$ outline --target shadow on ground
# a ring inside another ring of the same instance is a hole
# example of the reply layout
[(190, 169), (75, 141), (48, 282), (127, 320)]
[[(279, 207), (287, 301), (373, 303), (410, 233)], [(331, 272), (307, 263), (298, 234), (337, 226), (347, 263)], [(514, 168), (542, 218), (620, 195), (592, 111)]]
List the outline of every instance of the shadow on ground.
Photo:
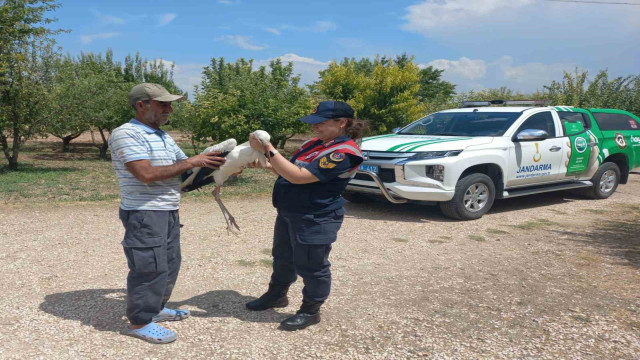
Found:
[(489, 213), (504, 213), (515, 212), (521, 210), (540, 208), (577, 201), (594, 201), (583, 196), (566, 191), (558, 191), (554, 192), (544, 193), (505, 199), (497, 199), (494, 203)]
[[(398, 222), (449, 222), (458, 221), (445, 217), (442, 213), (437, 203), (431, 204), (412, 203), (400, 204), (393, 204), (385, 200), (378, 199), (367, 203), (352, 203), (345, 200), (345, 205), (347, 212), (347, 216), (358, 218), (373, 220), (382, 220)], [(496, 199), (488, 214), (496, 213), (515, 214), (520, 210), (539, 208), (576, 201), (594, 201), (569, 192), (549, 192), (530, 196), (526, 196), (507, 199)]]
[(345, 200), (346, 216), (361, 219), (416, 223), (425, 222), (449, 222), (456, 221), (443, 216), (438, 205), (426, 205), (417, 203), (397, 204), (393, 204), (384, 200), (374, 200), (376, 201), (365, 203), (351, 203)]
[(568, 240), (582, 243), (586, 245), (600, 250), (603, 254), (624, 260), (620, 265), (630, 266), (637, 269), (640, 268), (640, 235), (640, 223), (632, 221), (611, 221), (603, 218), (603, 225), (587, 232), (575, 232), (560, 230), (550, 230), (551, 232), (567, 236)]
[[(52, 294), (47, 295), (39, 308), (45, 312), (66, 320), (79, 321), (84, 325), (89, 325), (100, 331), (107, 331), (120, 332), (127, 322), (122, 318), (125, 313), (126, 305), (126, 294), (125, 289), (88, 289), (75, 291)], [(168, 303), (168, 307), (177, 308), (191, 308), (193, 317), (233, 317), (243, 321), (254, 322), (268, 322), (273, 323), (281, 321), (292, 314), (279, 313), (272, 310), (257, 312), (251, 312), (245, 309), (245, 303), (256, 298), (242, 295), (235, 291), (227, 290), (216, 290), (192, 297), (186, 300)]]
[(9, 171), (8, 166), (0, 166), (0, 174), (9, 174), (19, 176), (42, 175), (59, 173), (60, 174), (64, 174), (81, 171), (80, 169), (69, 167), (47, 167), (37, 166), (30, 164), (25, 164), (23, 163), (18, 165), (18, 169)]
[(62, 152), (62, 148), (61, 143), (42, 143), (31, 148), (31, 150), (38, 153), (31, 157), (36, 160), (55, 161), (79, 161), (86, 160), (95, 161), (98, 157), (98, 149), (93, 143), (72, 143), (68, 152)]

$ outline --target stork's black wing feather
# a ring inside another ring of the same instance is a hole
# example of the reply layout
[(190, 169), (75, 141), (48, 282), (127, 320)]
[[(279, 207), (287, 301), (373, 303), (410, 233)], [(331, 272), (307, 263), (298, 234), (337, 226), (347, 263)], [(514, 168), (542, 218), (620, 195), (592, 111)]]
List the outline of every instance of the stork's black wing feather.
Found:
[[(200, 188), (206, 185), (213, 183), (214, 181), (213, 177), (209, 175), (216, 170), (206, 167), (200, 168), (200, 169), (192, 183), (181, 190), (183, 192), (189, 192)], [(193, 174), (193, 170), (189, 170), (181, 174), (181, 181), (183, 182), (187, 179)], [(218, 155), (220, 157), (224, 157), (230, 152), (226, 151)]]

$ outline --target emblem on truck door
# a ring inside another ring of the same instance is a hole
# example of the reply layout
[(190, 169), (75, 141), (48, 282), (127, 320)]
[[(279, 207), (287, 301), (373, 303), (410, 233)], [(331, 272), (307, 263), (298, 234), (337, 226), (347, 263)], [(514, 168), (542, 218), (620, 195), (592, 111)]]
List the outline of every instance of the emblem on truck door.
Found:
[(533, 157), (533, 161), (535, 162), (539, 162), (541, 159), (541, 154), (539, 152), (539, 144), (535, 142), (536, 152)]
[(625, 149), (627, 146), (626, 140), (623, 134), (619, 133), (616, 133), (615, 136), (615, 141), (619, 148), (621, 149)]

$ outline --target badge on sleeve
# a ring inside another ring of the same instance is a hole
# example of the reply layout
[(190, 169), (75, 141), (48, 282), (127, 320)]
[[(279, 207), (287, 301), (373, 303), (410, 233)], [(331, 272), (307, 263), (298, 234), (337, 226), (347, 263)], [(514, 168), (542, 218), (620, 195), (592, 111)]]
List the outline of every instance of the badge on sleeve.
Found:
[(329, 161), (326, 156), (325, 156), (321, 158), (319, 162), (319, 167), (325, 169), (331, 169), (336, 167), (336, 164), (332, 162)]
[(329, 157), (330, 159), (331, 160), (335, 162), (339, 162), (343, 161), (345, 157), (344, 153), (334, 152), (335, 153), (331, 153)]

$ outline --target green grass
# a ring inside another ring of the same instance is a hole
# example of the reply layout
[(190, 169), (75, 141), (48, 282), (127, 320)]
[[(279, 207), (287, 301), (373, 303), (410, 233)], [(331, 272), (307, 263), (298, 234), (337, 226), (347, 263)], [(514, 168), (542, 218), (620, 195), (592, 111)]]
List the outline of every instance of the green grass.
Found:
[(256, 265), (257, 264), (253, 261), (243, 260), (237, 260), (236, 263), (241, 266), (246, 267), (252, 267)]
[(448, 242), (444, 240), (432, 239), (430, 240), (426, 240), (430, 243), (437, 244), (441, 244), (446, 243)]
[(272, 267), (272, 260), (270, 259), (261, 259), (260, 261), (259, 259), (258, 265), (265, 267)]
[(254, 267), (258, 266), (265, 267), (271, 267), (272, 265), (272, 260), (270, 259), (260, 259), (259, 261), (239, 260), (236, 261), (236, 264), (243, 267)]
[(490, 234), (501, 235), (509, 234), (509, 232), (503, 230), (490, 228), (485, 231)]
[(509, 225), (515, 228), (525, 230), (540, 229), (548, 227), (560, 225), (561, 224), (545, 219), (537, 219), (529, 221), (528, 221), (522, 224), (514, 225)]
[[(18, 160), (18, 170), (11, 172), (5, 164), (0, 165), (0, 203), (36, 203), (46, 201), (62, 202), (79, 201), (113, 201), (119, 199), (119, 189), (117, 179), (111, 161), (98, 160), (98, 149), (90, 143), (71, 142), (71, 152), (65, 153), (61, 152), (61, 143), (57, 141), (29, 141), (21, 149)], [(276, 176), (264, 169), (245, 169), (237, 179), (226, 182), (222, 190), (223, 198), (252, 195), (270, 195)], [(201, 190), (183, 194), (185, 200), (210, 198), (214, 185), (208, 185)], [(299, 146), (299, 141), (291, 141), (283, 152), (286, 156)], [(187, 155), (193, 155), (193, 150), (188, 142), (178, 142)]]
[(487, 240), (486, 239), (484, 236), (478, 235), (468, 235), (469, 239), (474, 240), (479, 242), (483, 242)]
[(622, 204), (622, 206), (634, 211), (640, 211), (640, 205), (632, 204)]
[(568, 214), (567, 212), (555, 209), (549, 209), (549, 211), (554, 213), (562, 215), (566, 215)]
[(586, 323), (590, 323), (592, 321), (587, 316), (581, 315), (572, 315), (571, 317), (580, 322)]
[(583, 209), (582, 211), (594, 214), (601, 214), (609, 212), (607, 210), (591, 209)]

